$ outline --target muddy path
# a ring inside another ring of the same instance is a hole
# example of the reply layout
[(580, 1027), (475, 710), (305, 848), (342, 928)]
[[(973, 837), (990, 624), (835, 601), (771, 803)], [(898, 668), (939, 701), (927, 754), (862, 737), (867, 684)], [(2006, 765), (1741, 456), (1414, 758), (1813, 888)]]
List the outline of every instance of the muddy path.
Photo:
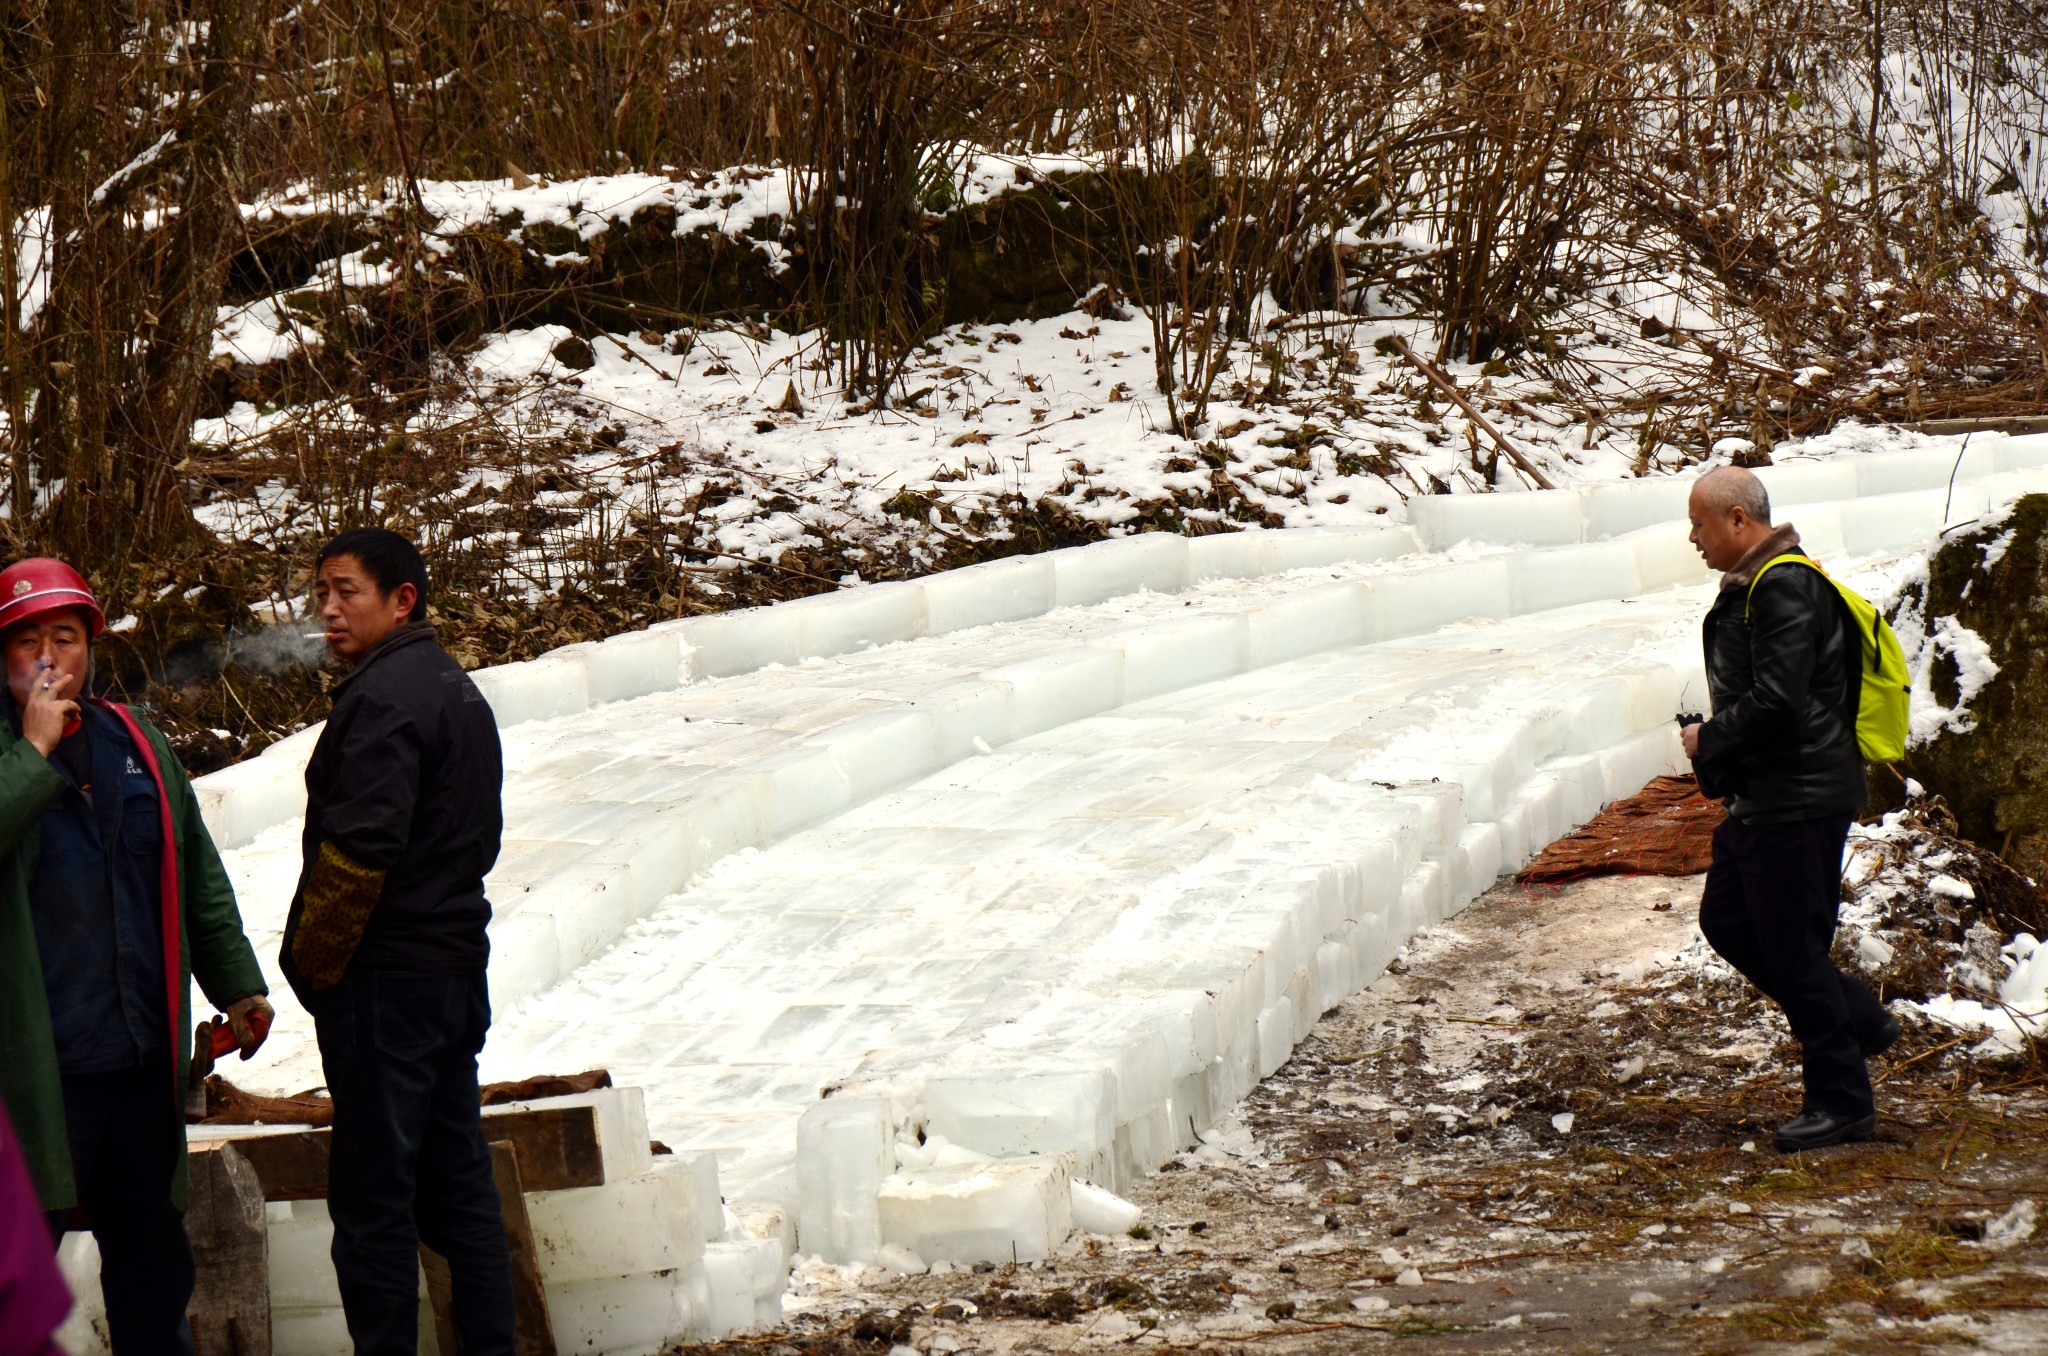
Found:
[(1285, 1353), (1350, 1351), (1387, 1345), (1443, 1351), (2048, 1351), (2048, 1222), (2033, 1217), (2048, 1201), (2048, 1096), (2035, 1069), (1971, 1064), (1950, 1032), (1919, 1026), (1875, 1066), (1883, 1123), (1872, 1142), (1789, 1157), (1770, 1149), (1770, 1129), (1799, 1109), (1796, 1053), (1776, 1012), (1704, 956), (1694, 930), (1699, 880), (1605, 879), (1533, 890), (1505, 884), (1412, 948), (1395, 970), (1337, 1010), (1210, 1140), (1140, 1187), (1145, 1222), (1131, 1237), (1091, 1240), (1046, 1263), (906, 1277), (800, 1268), (790, 1326), (779, 1334), (699, 1350), (1059, 1352), (1117, 1348)]

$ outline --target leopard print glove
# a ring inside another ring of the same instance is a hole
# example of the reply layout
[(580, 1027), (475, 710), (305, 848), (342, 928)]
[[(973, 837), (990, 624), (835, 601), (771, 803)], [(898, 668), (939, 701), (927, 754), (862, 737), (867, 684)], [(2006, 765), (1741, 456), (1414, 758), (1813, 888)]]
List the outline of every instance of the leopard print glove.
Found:
[(316, 990), (338, 984), (355, 952), (372, 913), (381, 896), (386, 873), (355, 862), (330, 841), (323, 841), (303, 890), (303, 912), (291, 948), (295, 964)]

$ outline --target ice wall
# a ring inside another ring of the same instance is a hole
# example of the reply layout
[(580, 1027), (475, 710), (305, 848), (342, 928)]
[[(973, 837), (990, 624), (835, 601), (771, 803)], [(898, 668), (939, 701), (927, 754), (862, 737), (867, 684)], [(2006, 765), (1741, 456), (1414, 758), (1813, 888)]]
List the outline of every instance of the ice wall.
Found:
[[(479, 675), (507, 727), (507, 852), (493, 880), (493, 990), (502, 1014), (485, 1059), (496, 1075), (603, 1064), (645, 1091), (653, 1132), (717, 1176), (744, 1235), (702, 1240), (703, 1285), (673, 1283), (675, 1333), (727, 1331), (766, 1318), (766, 1282), (789, 1246), (844, 1261), (1028, 1256), (1121, 1215), (1112, 1193), (1190, 1142), (1285, 1057), (1319, 1014), (1376, 975), (1408, 935), (1443, 918), (1607, 800), (1678, 764), (1669, 715), (1704, 702), (1695, 635), (1706, 580), (1666, 481), (1549, 496), (1442, 497), (1413, 505), (1426, 553), (1406, 531), (1137, 538), (642, 632)], [(1821, 555), (1897, 549), (2046, 478), (2019, 439), (1971, 450), (1951, 494), (1952, 454), (1885, 454), (1772, 474), (1773, 492)], [(289, 748), (201, 784), (262, 955), (273, 957), (298, 853), (291, 822), (264, 828), (298, 762)], [(303, 1017), (288, 1001), (256, 1082), (282, 1092), (320, 1082)], [(612, 1272), (571, 1281), (612, 1294)]]

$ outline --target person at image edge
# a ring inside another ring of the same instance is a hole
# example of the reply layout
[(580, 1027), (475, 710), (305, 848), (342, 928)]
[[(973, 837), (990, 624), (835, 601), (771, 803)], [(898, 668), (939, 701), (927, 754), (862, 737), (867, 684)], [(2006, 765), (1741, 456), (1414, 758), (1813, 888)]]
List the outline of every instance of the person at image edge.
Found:
[(348, 668), (308, 765), (302, 872), (281, 943), (283, 971), (312, 1016), (334, 1113), (329, 1171), (332, 1254), (347, 1323), (358, 1356), (413, 1356), (417, 1349), (419, 1243), (424, 1242), (450, 1264), (454, 1320), (467, 1356), (511, 1356), (514, 1308), (509, 1250), (480, 1117), (477, 1061), (490, 1021), (486, 976), (490, 908), (483, 887), (500, 847), (502, 761), (494, 715), (479, 689), (440, 645), (429, 620), (426, 568), (415, 545), (386, 529), (359, 529), (335, 537), (316, 558), (316, 599), (327, 646)]
[(263, 1043), (272, 1014), (263, 977), (187, 775), (160, 732), (130, 708), (90, 697), (92, 641), (104, 628), (104, 615), (83, 578), (61, 561), (34, 557), (0, 571), (0, 651), (4, 651), (10, 699), (0, 741), (0, 1093), (54, 1239), (83, 1217), (98, 1243), (108, 1327), (115, 1356), (153, 1356), (194, 1350), (186, 1313), (196, 1280), (183, 1217), (187, 1191), (185, 1125), (191, 980), (223, 1011), (245, 1060)]
[(1803, 553), (1793, 525), (1774, 526), (1763, 482), (1747, 469), (1725, 467), (1700, 476), (1689, 496), (1690, 539), (1710, 567), (1723, 572), (1722, 586), (1705, 619), (1702, 636), (1713, 717), (1682, 730), (1683, 745), (1705, 794), (1723, 799), (1729, 816), (1716, 832), (1700, 910), (1700, 930), (1718, 953), (1783, 1009), (1803, 1052), (1804, 1097), (1801, 1112), (1774, 1133), (1781, 1151), (1815, 1148), (1872, 1135), (1877, 1120), (1866, 1060), (1898, 1040), (1902, 1028), (1860, 981), (1839, 971), (1829, 958), (1839, 907), (1843, 850), (1850, 825), (1867, 800), (1865, 769), (1855, 733), (1861, 650), (1833, 584), (1815, 568), (1763, 568), (1779, 556)]

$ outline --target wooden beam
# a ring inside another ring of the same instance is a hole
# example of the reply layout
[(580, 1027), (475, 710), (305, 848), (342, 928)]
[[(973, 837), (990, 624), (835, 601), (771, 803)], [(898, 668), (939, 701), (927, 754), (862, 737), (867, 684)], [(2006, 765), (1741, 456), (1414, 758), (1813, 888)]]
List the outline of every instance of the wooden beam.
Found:
[[(484, 1114), (485, 1133), (491, 1140), (505, 1140), (515, 1146), (527, 1191), (557, 1190), (604, 1184), (604, 1175), (596, 1108), (586, 1104), (566, 1107), (538, 1107), (510, 1112)], [(254, 1171), (265, 1201), (317, 1200), (326, 1198), (330, 1131), (324, 1127), (280, 1127), (222, 1141), (195, 1140), (194, 1156), (211, 1144), (230, 1143)]]
[(1999, 417), (1957, 418), (1937, 419), (1905, 424), (1903, 427), (1925, 434), (1938, 436), (1982, 432), (2001, 432), (2016, 436), (2048, 432), (2048, 416), (2007, 416)]
[[(538, 1264), (537, 1251), (525, 1200), (525, 1192), (516, 1145), (504, 1139), (490, 1142), (494, 1177), (501, 1205), (511, 1262), (515, 1310), (515, 1356), (558, 1356)], [(421, 1258), (440, 1356), (458, 1356), (463, 1348), (453, 1320), (452, 1274), (446, 1260), (422, 1244)]]

